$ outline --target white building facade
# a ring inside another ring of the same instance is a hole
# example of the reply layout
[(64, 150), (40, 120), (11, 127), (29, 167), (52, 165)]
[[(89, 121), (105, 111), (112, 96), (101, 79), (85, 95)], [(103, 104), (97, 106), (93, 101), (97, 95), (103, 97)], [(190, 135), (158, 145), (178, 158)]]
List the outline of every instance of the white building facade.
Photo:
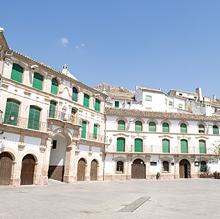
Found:
[[(108, 86), (100, 86), (96, 89), (89, 87), (75, 78), (64, 65), (62, 72), (57, 71), (41, 63), (10, 49), (4, 36), (2, 28), (0, 31), (0, 163), (0, 185), (27, 185), (31, 184), (42, 185), (47, 184), (49, 178), (70, 183), (76, 181), (129, 179), (134, 178), (152, 179), (159, 177), (167, 179), (180, 178), (199, 177), (201, 172), (213, 171), (219, 171), (218, 159), (216, 160), (215, 148), (220, 144), (219, 128), (220, 118), (216, 113), (219, 105), (216, 101), (209, 105), (191, 100), (174, 94), (167, 94), (157, 89), (150, 89), (139, 87), (133, 92), (123, 88), (112, 88)], [(212, 110), (205, 110), (208, 106)]]

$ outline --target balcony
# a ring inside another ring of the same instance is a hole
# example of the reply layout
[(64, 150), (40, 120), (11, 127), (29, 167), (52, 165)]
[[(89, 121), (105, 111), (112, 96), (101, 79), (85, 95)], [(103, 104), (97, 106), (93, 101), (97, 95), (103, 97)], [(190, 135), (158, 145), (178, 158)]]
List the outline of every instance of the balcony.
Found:
[(102, 135), (96, 135), (93, 133), (87, 133), (82, 136), (81, 134), (81, 139), (84, 140), (91, 141), (95, 142), (104, 143), (105, 139), (106, 138)]
[(68, 114), (64, 112), (58, 111), (51, 111), (50, 110), (48, 119), (51, 120), (55, 120), (64, 122), (73, 124), (74, 125), (81, 126), (79, 118), (74, 114)]
[(7, 121), (3, 119), (3, 116), (1, 116), (0, 119), (0, 124), (2, 124), (6, 126), (10, 126), (19, 128), (24, 129), (29, 129), (43, 132), (47, 132), (47, 124), (46, 122), (42, 122), (37, 120), (32, 120), (28, 118), (18, 117), (12, 116), (7, 119)]

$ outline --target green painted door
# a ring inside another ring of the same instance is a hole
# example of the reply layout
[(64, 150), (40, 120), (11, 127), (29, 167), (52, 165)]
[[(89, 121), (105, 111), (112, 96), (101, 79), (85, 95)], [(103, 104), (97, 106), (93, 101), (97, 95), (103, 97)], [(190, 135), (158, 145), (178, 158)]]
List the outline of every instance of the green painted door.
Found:
[(23, 77), (23, 69), (20, 65), (16, 64), (13, 64), (11, 75), (11, 79), (20, 83), (22, 83)]
[(87, 122), (85, 121), (83, 121), (82, 124), (81, 137), (82, 138), (84, 138), (85, 140), (86, 136), (87, 126)]
[(117, 141), (117, 152), (125, 152), (125, 139), (123, 138), (118, 138)]
[(56, 78), (53, 78), (51, 82), (51, 94), (57, 95), (58, 93), (58, 82)]
[(206, 145), (205, 141), (201, 140), (200, 142), (199, 140), (199, 149), (201, 154), (205, 154), (206, 152)]
[(18, 120), (18, 116), (19, 112), (20, 104), (18, 101), (10, 99), (8, 99), (6, 105), (4, 121), (6, 124), (15, 125), (17, 125)]
[(44, 89), (43, 88), (43, 83), (44, 77), (40, 74), (36, 72), (34, 73), (33, 82), (33, 88), (40, 90)]
[(170, 141), (168, 139), (164, 139), (163, 141), (162, 139), (162, 152), (165, 153), (170, 153)]
[(39, 130), (40, 122), (40, 117), (41, 109), (35, 106), (30, 106), (29, 117), (28, 124), (28, 128), (30, 129)]
[(143, 140), (141, 139), (135, 139), (135, 152), (143, 152)]
[(181, 153), (188, 153), (188, 141), (186, 140), (181, 140)]
[(100, 107), (101, 103), (99, 99), (95, 99), (95, 111), (100, 112)]
[(55, 118), (56, 108), (57, 103), (54, 101), (50, 101), (49, 115), (49, 118)]
[(72, 89), (72, 100), (76, 102), (78, 101), (78, 91), (74, 86)]
[(98, 133), (98, 126), (99, 125), (95, 124), (94, 125), (93, 138), (96, 139), (97, 139)]
[(90, 103), (89, 105), (90, 99), (89, 95), (85, 94), (84, 93), (84, 97), (83, 106), (89, 108), (89, 107)]

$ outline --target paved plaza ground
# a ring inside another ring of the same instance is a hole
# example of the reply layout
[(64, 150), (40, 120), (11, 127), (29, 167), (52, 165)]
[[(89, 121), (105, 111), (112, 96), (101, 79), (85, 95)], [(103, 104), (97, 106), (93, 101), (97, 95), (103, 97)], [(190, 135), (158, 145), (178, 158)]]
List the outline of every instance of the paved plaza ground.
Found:
[(51, 181), (49, 186), (38, 187), (40, 186), (12, 187), (0, 187), (0, 195), (1, 199), (0, 210), (0, 219), (42, 219), (46, 218), (51, 219), (65, 219), (90, 218), (99, 219), (112, 218), (116, 219), (121, 218), (143, 218), (147, 219), (168, 218), (194, 218), (210, 218), (220, 218), (220, 180), (208, 179), (193, 179), (189, 180), (157, 181), (146, 181), (148, 180), (134, 181), (104, 182), (86, 182), (71, 184), (65, 184)]

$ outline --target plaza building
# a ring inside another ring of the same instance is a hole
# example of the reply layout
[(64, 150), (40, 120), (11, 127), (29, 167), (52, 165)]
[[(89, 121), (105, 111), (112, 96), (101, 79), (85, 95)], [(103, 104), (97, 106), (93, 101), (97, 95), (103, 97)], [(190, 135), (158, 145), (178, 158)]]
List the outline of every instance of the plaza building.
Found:
[(198, 177), (203, 172), (212, 172), (220, 170), (220, 164), (216, 156), (215, 150), (220, 144), (219, 128), (220, 124), (220, 101), (215, 97), (211, 98), (203, 96), (200, 87), (194, 92), (188, 92), (172, 90), (167, 93), (160, 90), (142, 87), (136, 87), (134, 92), (122, 87), (116, 87), (105, 84), (101, 84), (93, 88), (81, 82), (70, 73), (66, 65), (59, 71), (9, 48), (8, 44), (4, 36), (4, 30), (0, 28), (0, 179), (0, 185), (44, 185), (48, 183), (48, 178), (69, 183), (79, 181), (138, 179), (153, 179), (159, 176), (165, 179)]

